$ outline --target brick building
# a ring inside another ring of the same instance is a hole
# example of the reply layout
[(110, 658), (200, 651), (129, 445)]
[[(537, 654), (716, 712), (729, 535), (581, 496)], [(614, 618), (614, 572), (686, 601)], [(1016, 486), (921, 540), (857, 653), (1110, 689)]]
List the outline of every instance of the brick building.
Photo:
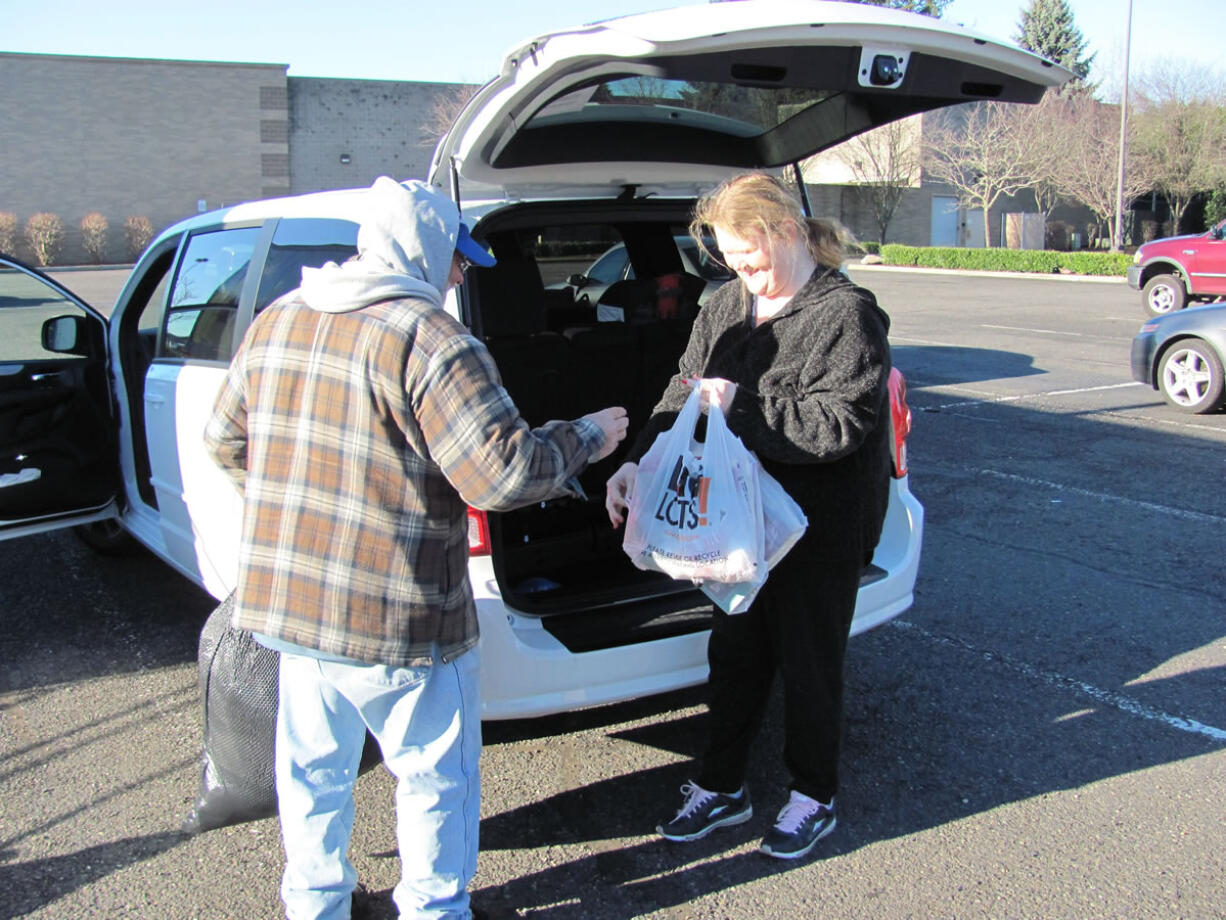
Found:
[(6, 127), (0, 150), (0, 210), (17, 216), (17, 255), (28, 258), (22, 231), (29, 216), (43, 211), (58, 215), (66, 230), (60, 265), (89, 260), (81, 243), (80, 221), (87, 213), (100, 212), (109, 222), (107, 262), (130, 261), (123, 239), (123, 221), (133, 215), (147, 217), (156, 231), (190, 214), (254, 199), (326, 189), (367, 185), (381, 173), (403, 178), (425, 177), (434, 141), (425, 135), (436, 100), (452, 98), (470, 88), (454, 84), (290, 78), (284, 64), (202, 62), (0, 53), (0, 123)]

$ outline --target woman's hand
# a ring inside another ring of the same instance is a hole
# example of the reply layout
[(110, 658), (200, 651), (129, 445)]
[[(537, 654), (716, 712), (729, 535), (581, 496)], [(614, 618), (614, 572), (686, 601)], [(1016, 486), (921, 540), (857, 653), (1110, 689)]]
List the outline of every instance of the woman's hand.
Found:
[(609, 479), (606, 486), (606, 498), (605, 505), (612, 525), (615, 529), (619, 527), (625, 518), (625, 513), (628, 508), (628, 504), (632, 497), (637, 475), (637, 464), (632, 462), (625, 462)]
[(682, 378), (682, 383), (688, 386), (698, 386), (700, 390), (700, 406), (705, 409), (712, 402), (726, 412), (730, 408), (736, 393), (737, 385), (731, 381), (721, 378), (688, 378)]

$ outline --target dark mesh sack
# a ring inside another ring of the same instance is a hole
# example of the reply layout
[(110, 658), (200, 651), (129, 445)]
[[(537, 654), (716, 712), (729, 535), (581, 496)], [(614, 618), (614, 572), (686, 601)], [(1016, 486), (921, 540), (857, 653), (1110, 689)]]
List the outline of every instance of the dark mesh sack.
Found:
[[(195, 833), (277, 815), (274, 768), (274, 752), (280, 654), (259, 644), (248, 631), (230, 627), (234, 603), (232, 594), (207, 619), (199, 640), (198, 675), (203, 707), (204, 748), (201, 760), (201, 777), (198, 795), (192, 811), (182, 824), (184, 830)], [(379, 748), (368, 733), (360, 771), (364, 772), (380, 762)]]
[(276, 815), (277, 811), (273, 758), (278, 692), (280, 654), (257, 643), (249, 632), (230, 627), (234, 602), (232, 594), (211, 614), (203, 627), (199, 642), (198, 675), (203, 707), (204, 747), (201, 762), (201, 780), (196, 803), (183, 825), (186, 831), (199, 832)]

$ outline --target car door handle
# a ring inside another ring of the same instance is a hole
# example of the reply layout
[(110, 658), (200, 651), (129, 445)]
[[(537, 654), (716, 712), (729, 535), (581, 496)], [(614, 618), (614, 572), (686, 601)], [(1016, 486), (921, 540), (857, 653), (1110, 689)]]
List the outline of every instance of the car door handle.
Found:
[(145, 403), (151, 407), (158, 408), (164, 405), (166, 401), (165, 398), (159, 395), (151, 395), (147, 394), (145, 398)]
[(58, 371), (53, 372), (35, 373), (30, 376), (31, 382), (40, 382), (46, 380), (51, 380), (60, 379), (62, 376), (62, 372)]

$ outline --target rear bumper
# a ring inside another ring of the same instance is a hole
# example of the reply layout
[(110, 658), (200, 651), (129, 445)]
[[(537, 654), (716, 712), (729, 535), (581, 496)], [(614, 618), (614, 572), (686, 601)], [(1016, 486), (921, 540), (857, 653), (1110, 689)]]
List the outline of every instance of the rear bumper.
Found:
[[(489, 720), (534, 717), (653, 695), (703, 683), (707, 679), (707, 629), (614, 647), (573, 651), (548, 630), (540, 617), (526, 616), (509, 607), (500, 594), (490, 556), (470, 558), (469, 569), (480, 625), (482, 717)], [(919, 565), (924, 522), (922, 505), (910, 492), (906, 477), (891, 481), (892, 492), (883, 533), (872, 561), (885, 575), (865, 582), (860, 590), (851, 632), (852, 636), (887, 622), (911, 607)]]

